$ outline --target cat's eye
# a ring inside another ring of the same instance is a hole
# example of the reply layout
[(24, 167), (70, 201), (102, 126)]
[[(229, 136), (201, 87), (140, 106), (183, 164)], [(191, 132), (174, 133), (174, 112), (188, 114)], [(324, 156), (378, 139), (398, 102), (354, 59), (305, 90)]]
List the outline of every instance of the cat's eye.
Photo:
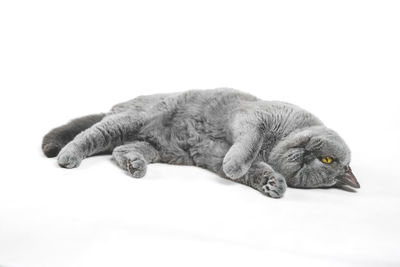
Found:
[(324, 156), (326, 157), (323, 157), (322, 156), (321, 161), (326, 164), (331, 164), (333, 162), (333, 158), (328, 156)]

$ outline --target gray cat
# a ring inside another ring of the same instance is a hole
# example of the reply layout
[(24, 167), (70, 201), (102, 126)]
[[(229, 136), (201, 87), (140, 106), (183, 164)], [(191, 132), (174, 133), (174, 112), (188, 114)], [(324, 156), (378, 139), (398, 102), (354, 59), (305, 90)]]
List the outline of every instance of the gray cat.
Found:
[(96, 154), (111, 153), (118, 166), (125, 170), (134, 178), (144, 177), (148, 163), (157, 162), (186, 165), (195, 165), (209, 170), (221, 176), (249, 186), (270, 197), (278, 198), (283, 196), (287, 186), (300, 188), (343, 187), (347, 185), (356, 188), (360, 187), (349, 166), (351, 151), (337, 133), (325, 127), (320, 120), (308, 112), (294, 105), (281, 102), (263, 101), (253, 96), (233, 89), (220, 88), (211, 90), (192, 90), (182, 93), (160, 94), (138, 97), (132, 100), (114, 106), (109, 113), (82, 117), (51, 131), (44, 137), (42, 147), (46, 156), (53, 157), (58, 156), (58, 164), (63, 168), (77, 168), (83, 159)]

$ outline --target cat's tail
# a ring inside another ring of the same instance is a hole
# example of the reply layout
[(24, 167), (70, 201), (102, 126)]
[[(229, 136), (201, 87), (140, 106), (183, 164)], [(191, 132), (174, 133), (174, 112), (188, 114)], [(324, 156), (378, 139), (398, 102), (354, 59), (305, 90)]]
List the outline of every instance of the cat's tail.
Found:
[(42, 143), (42, 149), (44, 153), (47, 157), (53, 157), (57, 156), (60, 150), (68, 143), (73, 140), (76, 135), (83, 131), (87, 129), (104, 118), (106, 114), (98, 114), (90, 115), (75, 119), (66, 124), (56, 128), (52, 130), (44, 136)]

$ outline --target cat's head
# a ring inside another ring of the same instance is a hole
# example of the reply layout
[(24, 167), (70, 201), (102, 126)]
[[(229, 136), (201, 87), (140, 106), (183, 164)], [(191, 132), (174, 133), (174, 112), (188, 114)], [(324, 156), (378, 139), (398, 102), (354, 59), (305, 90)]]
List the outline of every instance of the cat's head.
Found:
[(292, 133), (278, 143), (271, 152), (268, 160), (274, 168), (282, 174), (286, 179), (287, 184), (292, 187), (307, 188), (312, 188), (331, 187), (336, 186), (341, 187), (347, 185), (358, 189), (360, 186), (352, 172), (349, 166), (350, 160), (350, 150), (341, 137), (335, 132), (323, 126), (314, 126)]

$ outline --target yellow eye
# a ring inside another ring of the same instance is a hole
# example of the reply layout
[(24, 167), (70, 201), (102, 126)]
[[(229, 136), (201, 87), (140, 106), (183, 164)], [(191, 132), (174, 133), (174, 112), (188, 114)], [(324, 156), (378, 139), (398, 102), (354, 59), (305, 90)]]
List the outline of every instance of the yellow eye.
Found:
[(321, 161), (326, 164), (331, 164), (333, 162), (333, 158), (328, 156), (324, 157), (323, 158), (322, 156)]

